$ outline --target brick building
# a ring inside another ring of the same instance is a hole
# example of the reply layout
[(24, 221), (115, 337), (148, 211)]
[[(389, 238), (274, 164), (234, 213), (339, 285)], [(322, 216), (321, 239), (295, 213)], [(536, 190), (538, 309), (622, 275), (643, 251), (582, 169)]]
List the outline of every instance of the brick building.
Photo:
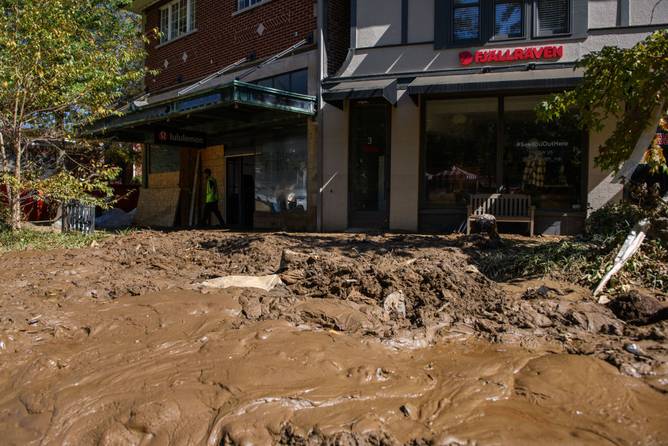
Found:
[(201, 171), (210, 167), (222, 188), (224, 215), (232, 226), (320, 230), (380, 229), (435, 232), (465, 230), (473, 197), (499, 197), (531, 214), (530, 227), (540, 234), (579, 233), (589, 212), (621, 196), (620, 182), (592, 165), (598, 148), (614, 126), (612, 122), (601, 132), (584, 132), (566, 118), (556, 126), (536, 123), (534, 109), (547, 95), (574, 87), (583, 74), (572, 69), (581, 56), (610, 44), (630, 48), (653, 31), (668, 26), (668, 3), (654, 0), (222, 0), (135, 0), (132, 9), (143, 14), (147, 34), (158, 28), (162, 33), (148, 44), (147, 66), (159, 72), (146, 78), (146, 94), (129, 104), (125, 115), (98, 123), (97, 134), (146, 145), (145, 199), (158, 206), (149, 216), (171, 216), (162, 222), (185, 226), (197, 223), (202, 194)]
[[(132, 10), (143, 15), (145, 32), (149, 37), (146, 66), (158, 72), (147, 77), (145, 94), (128, 104), (123, 115), (96, 123), (95, 133), (107, 138), (144, 144), (146, 158), (139, 222), (147, 224), (189, 226), (198, 224), (203, 198), (202, 172), (209, 167), (218, 181), (224, 216), (232, 227), (315, 229), (318, 200), (318, 99), (321, 79), (338, 68), (346, 57), (349, 38), (349, 18), (347, 0), (134, 0)], [(329, 48), (322, 44), (325, 35), (332, 43)]]

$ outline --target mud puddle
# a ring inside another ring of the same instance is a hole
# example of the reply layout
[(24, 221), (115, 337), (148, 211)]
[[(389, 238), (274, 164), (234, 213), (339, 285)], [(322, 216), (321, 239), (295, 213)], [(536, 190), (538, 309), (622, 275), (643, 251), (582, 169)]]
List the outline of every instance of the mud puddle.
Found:
[[(547, 278), (501, 283), (493, 282), (475, 266), (478, 247), (473, 239), (442, 236), (260, 233), (240, 234), (217, 231), (154, 232), (142, 230), (84, 250), (12, 253), (0, 257), (0, 444), (141, 445), (238, 444), (343, 445), (584, 444), (668, 444), (668, 322), (665, 296), (632, 295), (607, 306), (595, 302), (589, 290)], [(209, 290), (200, 284), (224, 276), (278, 274), (285, 285), (268, 292), (257, 289)]]
[[(542, 444), (664, 444), (668, 435), (668, 398), (637, 379), (622, 375), (612, 366), (596, 358), (492, 344), (471, 337), (410, 350), (393, 347), (377, 338), (284, 320), (248, 320), (242, 306), (250, 291), (233, 289), (202, 294), (198, 291), (175, 290), (107, 301), (63, 301), (23, 329), (3, 332), (5, 347), (0, 353), (0, 432), (3, 444), (123, 445), (316, 444), (535, 444), (538, 438)], [(302, 309), (313, 314), (339, 314), (336, 309), (323, 308), (321, 299), (301, 302)]]

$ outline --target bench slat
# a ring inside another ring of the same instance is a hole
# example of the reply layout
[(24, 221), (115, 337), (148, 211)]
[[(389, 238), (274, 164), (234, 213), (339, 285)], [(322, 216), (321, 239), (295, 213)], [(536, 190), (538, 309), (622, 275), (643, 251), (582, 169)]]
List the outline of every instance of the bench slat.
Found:
[(472, 214), (478, 216), (484, 214), (491, 214), (499, 217), (503, 216), (512, 217), (521, 217), (530, 218), (531, 199), (530, 196), (521, 194), (510, 194), (506, 195), (500, 194), (473, 194), (470, 199)]

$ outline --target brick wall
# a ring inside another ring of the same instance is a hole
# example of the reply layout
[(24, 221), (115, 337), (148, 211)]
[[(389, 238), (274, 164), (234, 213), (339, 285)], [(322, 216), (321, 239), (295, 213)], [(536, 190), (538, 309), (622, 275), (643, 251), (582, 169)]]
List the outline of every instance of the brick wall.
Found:
[(327, 53), (328, 57), (327, 62), (327, 75), (333, 75), (341, 67), (346, 58), (350, 44), (350, 6), (351, 0), (329, 0), (327, 7), (327, 23), (326, 27)]
[[(237, 0), (197, 0), (197, 31), (180, 39), (160, 45), (158, 39), (152, 39), (148, 46), (147, 65), (149, 69), (157, 69), (161, 72), (155, 76), (150, 76), (146, 81), (147, 90), (151, 92), (190, 83), (252, 54), (258, 59), (267, 58), (289, 47), (305, 37), (312, 36), (317, 26), (315, 11), (315, 0), (272, 0), (267, 3), (245, 11), (235, 15)], [(159, 27), (160, 7), (170, 0), (165, 0), (145, 11), (146, 31)]]

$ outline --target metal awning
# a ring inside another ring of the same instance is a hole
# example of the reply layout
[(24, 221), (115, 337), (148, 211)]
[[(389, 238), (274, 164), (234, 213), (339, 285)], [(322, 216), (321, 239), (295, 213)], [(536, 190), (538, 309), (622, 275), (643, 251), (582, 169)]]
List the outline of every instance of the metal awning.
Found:
[(128, 9), (134, 12), (139, 14), (146, 9), (151, 6), (157, 3), (159, 3), (159, 0), (134, 0), (131, 4)]
[(397, 83), (396, 79), (383, 79), (379, 80), (353, 81), (339, 83), (323, 92), (323, 100), (326, 102), (343, 109), (344, 100), (359, 100), (377, 98), (382, 98), (394, 106), (397, 101)]
[(434, 94), (490, 93), (535, 90), (555, 90), (573, 87), (580, 81), (583, 75), (583, 71), (570, 68), (560, 68), (558, 69), (540, 69), (520, 71), (496, 72), (459, 75), (449, 75), (418, 77), (408, 86), (408, 93), (412, 96)]
[(222, 130), (226, 123), (233, 128), (235, 123), (260, 124), (278, 116), (313, 116), (316, 112), (316, 97), (309, 96), (234, 80), (229, 83), (179, 96), (177, 91), (161, 94), (159, 99), (155, 97), (133, 102), (123, 115), (110, 117), (96, 122), (83, 133), (100, 137), (116, 133), (130, 132), (134, 129), (146, 129), (149, 125), (169, 122), (171, 126), (180, 124), (184, 127), (202, 127), (202, 123), (206, 121), (212, 122), (214, 127)]

